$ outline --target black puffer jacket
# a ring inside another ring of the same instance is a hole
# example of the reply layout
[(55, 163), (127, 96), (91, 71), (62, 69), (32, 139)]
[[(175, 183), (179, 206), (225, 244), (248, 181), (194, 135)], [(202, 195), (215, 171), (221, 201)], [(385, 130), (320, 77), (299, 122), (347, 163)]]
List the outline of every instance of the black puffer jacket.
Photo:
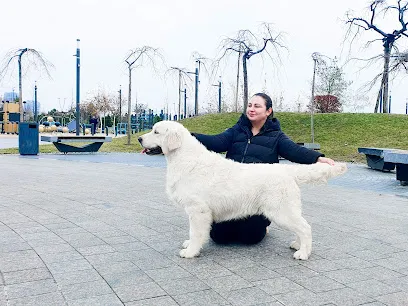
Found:
[(316, 162), (319, 156), (325, 156), (318, 152), (304, 148), (291, 140), (281, 131), (279, 121), (275, 118), (267, 120), (258, 134), (254, 136), (251, 131), (251, 123), (244, 113), (235, 125), (224, 132), (217, 135), (192, 134), (208, 149), (217, 153), (227, 152), (226, 157), (235, 161), (245, 163), (279, 163), (278, 155), (293, 162), (304, 164), (311, 164)]

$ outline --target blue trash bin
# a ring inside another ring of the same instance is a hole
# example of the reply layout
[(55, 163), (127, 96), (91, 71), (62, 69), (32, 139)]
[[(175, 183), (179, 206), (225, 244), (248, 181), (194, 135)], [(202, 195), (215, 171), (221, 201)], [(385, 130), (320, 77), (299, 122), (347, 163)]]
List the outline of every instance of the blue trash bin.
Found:
[(20, 155), (37, 155), (39, 152), (39, 128), (38, 123), (34, 122), (19, 122), (19, 151)]

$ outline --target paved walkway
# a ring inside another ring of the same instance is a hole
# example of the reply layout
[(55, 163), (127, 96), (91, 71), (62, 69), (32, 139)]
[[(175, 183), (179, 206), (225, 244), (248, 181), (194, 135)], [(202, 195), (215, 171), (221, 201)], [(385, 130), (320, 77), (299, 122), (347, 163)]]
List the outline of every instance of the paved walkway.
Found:
[(163, 157), (133, 154), (43, 155), (38, 157), (0, 156), (0, 305), (262, 305), (408, 305), (408, 187), (399, 186), (393, 173), (376, 172), (363, 165), (350, 165), (350, 171), (342, 177), (334, 179), (326, 186), (302, 186), (305, 218), (312, 224), (314, 236), (314, 251), (309, 261), (292, 260), (293, 251), (288, 248), (293, 235), (274, 227), (263, 241), (255, 246), (220, 246), (210, 243), (204, 248), (201, 257), (191, 260), (179, 258), (178, 253), (181, 243), (188, 237), (188, 221), (184, 212), (172, 206), (167, 199), (164, 190), (165, 165)]

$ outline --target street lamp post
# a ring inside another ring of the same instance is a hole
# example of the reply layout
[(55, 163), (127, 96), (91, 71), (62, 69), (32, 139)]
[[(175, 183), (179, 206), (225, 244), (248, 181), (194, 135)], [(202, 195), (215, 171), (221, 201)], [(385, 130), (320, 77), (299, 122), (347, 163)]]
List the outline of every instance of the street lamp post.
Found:
[(121, 95), (122, 91), (121, 90), (121, 86), (120, 84), (120, 88), (118, 92), (119, 92), (119, 122), (122, 122), (121, 117), (122, 119), (122, 108)]
[(79, 136), (80, 122), (80, 74), (80, 49), (79, 47), (80, 39), (77, 39), (76, 59), (76, 135)]
[(222, 88), (221, 76), (219, 77), (219, 81), (217, 85), (211, 85), (214, 86), (218, 87), (218, 112), (221, 113), (221, 98)]
[(312, 58), (314, 62), (313, 74), (312, 85), (311, 105), (311, 140), (313, 144), (314, 142), (314, 111), (315, 105), (314, 106), (315, 97), (314, 99), (315, 84), (315, 80), (316, 68), (319, 54), (316, 52), (315, 51), (312, 55)]
[(38, 116), (37, 101), (37, 85), (35, 80), (35, 88), (34, 103), (34, 121), (37, 122), (38, 122)]

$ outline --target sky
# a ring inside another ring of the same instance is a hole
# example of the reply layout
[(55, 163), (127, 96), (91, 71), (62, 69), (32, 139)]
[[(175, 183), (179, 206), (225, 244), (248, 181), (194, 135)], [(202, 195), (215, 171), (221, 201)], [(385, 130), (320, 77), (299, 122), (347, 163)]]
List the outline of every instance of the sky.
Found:
[[(132, 49), (148, 46), (158, 48), (166, 61), (155, 70), (148, 66), (135, 69), (132, 74), (132, 103), (144, 103), (156, 111), (167, 107), (173, 114), (178, 104), (178, 74), (166, 71), (170, 67), (180, 67), (192, 72), (195, 68), (194, 51), (210, 59), (219, 56), (221, 39), (235, 36), (239, 30), (246, 29), (258, 34), (263, 22), (271, 23), (275, 33), (281, 33), (286, 49), (281, 49), (278, 57), (270, 48), (274, 63), (267, 57), (255, 56), (249, 61), (248, 70), (250, 95), (265, 90), (274, 98), (283, 97), (283, 107), (288, 110), (305, 109), (310, 100), (313, 69), (312, 53), (316, 52), (338, 60), (339, 65), (344, 65), (345, 78), (353, 82), (349, 89), (345, 111), (373, 112), (378, 84), (371, 92), (363, 86), (381, 70), (381, 66), (362, 69), (362, 62), (348, 61), (352, 57), (365, 58), (382, 53), (381, 42), (373, 43), (369, 49), (364, 48), (365, 41), (380, 38), (373, 33), (364, 33), (356, 39), (352, 49), (345, 39), (347, 28), (344, 21), (346, 12), (352, 10), (356, 15), (365, 16), (369, 2), (362, 0), (329, 1), (321, 0), (302, 1), (268, 0), (243, 1), (239, 0), (208, 0), (204, 2), (181, 0), (168, 1), (112, 0), (73, 0), (67, 1), (37, 0), (3, 1), (0, 32), (0, 56), (3, 66), (9, 51), (27, 47), (38, 51), (54, 66), (50, 70), (51, 79), (43, 70), (33, 67), (25, 70), (23, 58), (23, 100), (33, 100), (35, 80), (38, 87), (38, 98), (42, 111), (54, 109), (65, 111), (75, 102), (76, 92), (76, 40), (80, 38), (81, 62), (81, 101), (87, 100), (99, 90), (116, 96), (121, 85), (123, 97), (128, 96), (128, 71), (124, 61)], [(209, 67), (209, 74), (203, 68), (200, 73), (199, 101), (200, 113), (206, 112), (214, 105), (218, 95), (216, 84), (221, 76), (223, 92), (223, 103), (233, 105), (237, 68), (237, 59), (235, 54), (223, 61), (216, 73)], [(408, 79), (405, 72), (390, 83), (393, 113), (405, 113), (405, 106), (408, 101)], [(0, 96), (3, 92), (18, 91), (17, 61), (13, 61), (8, 72), (0, 81)], [(188, 108), (192, 109), (194, 101), (193, 82), (187, 81)], [(378, 25), (386, 30), (393, 31), (393, 21), (379, 18)], [(400, 45), (402, 50), (408, 48), (408, 37)]]

